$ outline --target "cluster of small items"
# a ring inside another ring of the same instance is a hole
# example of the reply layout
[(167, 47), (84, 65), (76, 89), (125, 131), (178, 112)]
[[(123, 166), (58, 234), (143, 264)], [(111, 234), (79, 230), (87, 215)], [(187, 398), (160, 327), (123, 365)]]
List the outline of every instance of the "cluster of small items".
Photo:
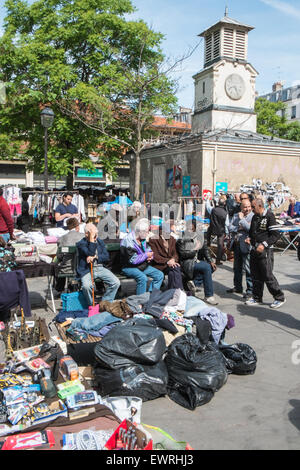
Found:
[[(31, 427), (43, 423), (49, 423), (59, 417), (64, 417), (71, 421), (95, 413), (97, 404), (105, 404), (95, 390), (86, 390), (79, 372), (79, 367), (71, 357), (60, 355), (58, 363), (58, 373), (64, 381), (54, 379), (53, 375), (54, 367), (50, 360), (41, 352), (45, 350), (45, 345), (38, 345), (33, 347), (15, 352), (13, 358), (4, 364), (0, 365), (0, 436), (6, 436), (5, 440), (0, 445), (1, 450), (5, 450), (37, 448), (50, 448), (55, 446), (54, 437), (50, 430), (29, 432)], [(143, 433), (136, 428), (133, 422), (133, 418), (137, 410), (133, 406), (130, 421), (124, 420), (117, 430), (97, 431), (86, 429), (78, 433), (64, 434), (63, 439), (63, 450), (100, 450), (104, 449), (139, 450), (147, 448), (147, 443)]]

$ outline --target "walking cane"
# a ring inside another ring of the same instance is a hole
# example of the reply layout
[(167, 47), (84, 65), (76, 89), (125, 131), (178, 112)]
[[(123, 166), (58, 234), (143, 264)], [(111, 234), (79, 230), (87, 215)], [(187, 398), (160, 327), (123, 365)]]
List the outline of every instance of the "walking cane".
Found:
[(94, 287), (93, 271), (93, 264), (92, 262), (90, 263), (91, 267), (91, 272), (92, 288), (92, 295), (93, 303), (93, 307), (95, 306), (95, 302)]
[(98, 303), (95, 307), (95, 294), (94, 289), (95, 283), (94, 285), (93, 270), (93, 263), (89, 263), (91, 264), (91, 273), (92, 289), (92, 293), (93, 305), (91, 306), (89, 306), (89, 313), (88, 315), (89, 317), (99, 313), (99, 305)]

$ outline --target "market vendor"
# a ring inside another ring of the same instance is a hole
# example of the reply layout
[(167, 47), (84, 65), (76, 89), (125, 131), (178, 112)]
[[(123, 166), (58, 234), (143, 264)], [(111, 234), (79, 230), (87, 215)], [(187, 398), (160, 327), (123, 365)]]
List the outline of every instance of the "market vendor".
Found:
[(55, 219), (57, 226), (58, 227), (67, 228), (66, 226), (66, 222), (68, 218), (72, 218), (75, 217), (79, 219), (79, 213), (78, 208), (74, 205), (72, 204), (73, 196), (71, 193), (66, 193), (63, 195), (63, 199), (62, 203), (57, 206), (55, 210)]

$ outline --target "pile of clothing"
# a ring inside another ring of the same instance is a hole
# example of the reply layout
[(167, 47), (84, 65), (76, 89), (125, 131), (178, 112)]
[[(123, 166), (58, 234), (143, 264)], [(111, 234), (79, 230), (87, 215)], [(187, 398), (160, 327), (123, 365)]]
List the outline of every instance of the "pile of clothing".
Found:
[(155, 290), (139, 295), (133, 295), (121, 300), (111, 302), (105, 301), (99, 303), (99, 313), (89, 316), (89, 309), (75, 312), (60, 312), (54, 320), (61, 324), (67, 319), (71, 321), (65, 333), (76, 340), (82, 341), (90, 335), (99, 337), (100, 342), (83, 345), (90, 350), (87, 356), (92, 359), (96, 388), (101, 396), (136, 396), (144, 401), (151, 400), (166, 394), (177, 403), (189, 409), (193, 409), (211, 400), (215, 393), (226, 383), (228, 374), (233, 373), (242, 375), (255, 373), (257, 358), (255, 352), (250, 346), (239, 343), (230, 346), (224, 343), (225, 330), (234, 327), (234, 317), (208, 305), (196, 297), (188, 296), (181, 289), (171, 289), (166, 291)]

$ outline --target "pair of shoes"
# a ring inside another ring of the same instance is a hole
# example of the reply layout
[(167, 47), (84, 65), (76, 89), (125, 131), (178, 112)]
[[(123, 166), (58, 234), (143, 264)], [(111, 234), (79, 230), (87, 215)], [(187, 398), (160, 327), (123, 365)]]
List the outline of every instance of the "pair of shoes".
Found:
[(243, 299), (248, 300), (251, 298), (252, 298), (252, 294), (248, 293), (244, 293), (246, 294), (243, 294)]
[(188, 280), (190, 281), (187, 281), (187, 287), (188, 289), (192, 294), (194, 297), (197, 291), (196, 287), (193, 281), (192, 280)]
[(260, 299), (259, 301), (255, 299), (252, 297), (249, 298), (249, 299), (245, 301), (245, 304), (248, 305), (253, 306), (257, 305), (261, 305), (262, 303), (262, 302)]
[(216, 265), (223, 265), (223, 263), (219, 260), (217, 260), (216, 263)]
[(213, 296), (209, 297), (205, 297), (204, 300), (207, 303), (211, 305), (218, 305), (218, 303)]
[(280, 307), (284, 304), (286, 303), (286, 299), (285, 299), (281, 301), (279, 300), (274, 300), (272, 304), (271, 303), (270, 308), (276, 309)]
[(230, 289), (227, 289), (226, 292), (229, 293), (237, 293), (241, 294), (244, 292), (241, 290), (239, 290), (234, 287)]

